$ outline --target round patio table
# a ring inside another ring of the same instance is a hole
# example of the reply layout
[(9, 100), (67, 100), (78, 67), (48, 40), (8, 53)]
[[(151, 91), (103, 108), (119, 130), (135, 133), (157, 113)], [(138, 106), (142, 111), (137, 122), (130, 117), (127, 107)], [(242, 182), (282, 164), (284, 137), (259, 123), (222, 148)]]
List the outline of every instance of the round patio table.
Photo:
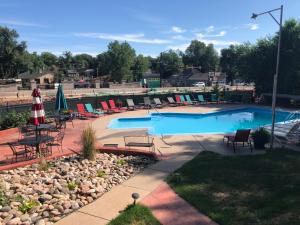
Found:
[(28, 124), (27, 129), (34, 131), (39, 131), (37, 132), (44, 131), (50, 130), (55, 128), (55, 125), (51, 124), (41, 124), (37, 126), (33, 125), (29, 125)]
[(54, 137), (47, 135), (40, 135), (38, 136), (33, 136), (24, 138), (19, 140), (18, 142), (20, 145), (24, 145), (29, 146), (36, 147), (36, 152), (40, 155), (41, 155), (40, 148), (40, 144), (44, 143), (51, 142), (54, 140)]

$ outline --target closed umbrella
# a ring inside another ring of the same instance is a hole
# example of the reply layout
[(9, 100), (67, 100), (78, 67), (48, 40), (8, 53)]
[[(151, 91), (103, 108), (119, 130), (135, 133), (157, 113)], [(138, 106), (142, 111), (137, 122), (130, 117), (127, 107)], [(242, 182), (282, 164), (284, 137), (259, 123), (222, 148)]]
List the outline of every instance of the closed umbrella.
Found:
[(32, 95), (33, 99), (31, 112), (30, 123), (36, 126), (37, 126), (40, 124), (45, 123), (45, 116), (44, 107), (42, 102), (41, 93), (40, 95), (40, 90), (39, 88), (35, 88), (32, 93)]
[(68, 108), (66, 99), (64, 95), (63, 88), (62, 90), (62, 85), (59, 85), (58, 88), (56, 95), (55, 106), (55, 110), (59, 112), (59, 111), (63, 110), (67, 110)]

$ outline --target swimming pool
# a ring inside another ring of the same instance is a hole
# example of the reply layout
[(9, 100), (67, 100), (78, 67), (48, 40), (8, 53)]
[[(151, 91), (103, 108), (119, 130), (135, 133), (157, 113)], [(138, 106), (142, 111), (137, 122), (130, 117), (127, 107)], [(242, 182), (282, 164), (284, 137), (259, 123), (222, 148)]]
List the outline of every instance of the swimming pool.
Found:
[[(159, 135), (171, 135), (209, 133), (222, 133), (233, 132), (238, 129), (255, 128), (265, 125), (271, 124), (271, 119), (272, 117), (271, 110), (267, 109), (256, 108), (245, 108), (214, 112), (202, 114), (202, 113), (197, 114), (193, 113), (153, 113), (148, 116), (131, 118), (121, 118), (113, 119), (108, 126), (108, 128), (117, 129), (143, 128), (147, 128), (150, 134)], [(286, 120), (291, 114), (287, 111), (276, 111), (276, 122), (281, 122)], [(288, 118), (293, 120), (293, 117)]]

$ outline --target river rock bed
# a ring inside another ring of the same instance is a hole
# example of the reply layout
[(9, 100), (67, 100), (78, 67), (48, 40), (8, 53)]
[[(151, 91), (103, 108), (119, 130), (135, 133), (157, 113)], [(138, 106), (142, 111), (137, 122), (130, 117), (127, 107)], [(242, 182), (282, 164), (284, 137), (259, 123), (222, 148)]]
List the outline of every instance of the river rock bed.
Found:
[[(1, 188), (9, 200), (7, 206), (0, 206), (0, 224), (14, 225), (15, 224), (34, 224), (39, 225), (52, 224), (56, 222), (66, 215), (92, 202), (108, 191), (114, 186), (123, 182), (148, 165), (154, 162), (153, 159), (143, 156), (132, 156), (116, 155), (103, 153), (98, 155), (95, 161), (91, 161), (83, 159), (79, 156), (64, 157), (45, 163), (41, 163), (12, 170), (0, 171)], [(0, 203), (3, 201), (0, 194)], [(31, 205), (29, 210), (26, 204)]]

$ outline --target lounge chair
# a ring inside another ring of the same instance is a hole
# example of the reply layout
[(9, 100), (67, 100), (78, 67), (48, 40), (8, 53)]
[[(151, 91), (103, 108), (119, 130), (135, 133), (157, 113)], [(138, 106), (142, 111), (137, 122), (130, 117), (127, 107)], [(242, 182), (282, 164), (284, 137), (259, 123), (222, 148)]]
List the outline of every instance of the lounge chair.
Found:
[(192, 105), (194, 105), (198, 103), (199, 102), (191, 100), (190, 95), (185, 95), (185, 97), (187, 104)]
[(85, 105), (87, 112), (99, 115), (103, 115), (103, 112), (99, 110), (93, 108), (93, 106), (89, 103), (85, 104)]
[(85, 110), (84, 104), (80, 103), (78, 105), (77, 103), (77, 107), (78, 113), (79, 113), (81, 117), (95, 117), (96, 115), (97, 114), (90, 113)]
[(185, 100), (183, 95), (175, 95), (175, 100), (178, 105), (186, 105), (187, 104)]
[(174, 97), (167, 97), (167, 99), (169, 103), (170, 106), (174, 107), (178, 106), (178, 103), (175, 102), (173, 98)]
[[(275, 124), (274, 131), (274, 136), (276, 141), (283, 144), (298, 144), (300, 141), (300, 121), (298, 121), (294, 122), (281, 124)], [(265, 126), (264, 129), (266, 129), (270, 134), (271, 132), (271, 126)]]
[(200, 104), (202, 103), (206, 103), (208, 102), (204, 99), (203, 95), (198, 95), (198, 101)]
[(162, 108), (163, 106), (163, 105), (159, 98), (154, 98), (153, 100), (156, 108)]
[(127, 106), (128, 110), (135, 110), (136, 107), (132, 99), (126, 99), (127, 104), (128, 108)]
[(153, 105), (152, 106), (151, 101), (149, 97), (148, 96), (143, 98), (144, 99), (144, 103), (143, 106), (148, 109), (151, 109)]
[(149, 148), (149, 150), (155, 151), (154, 139), (153, 137), (145, 136), (124, 136), (124, 140), (125, 146), (130, 148), (133, 147), (142, 147)]
[(111, 99), (109, 101), (110, 108), (111, 110), (122, 111), (126, 111), (127, 109), (128, 108), (122, 107), (116, 107), (115, 101)]
[(217, 95), (218, 94), (211, 94), (211, 102), (214, 103), (219, 103), (219, 99)]
[(109, 107), (106, 101), (102, 101), (101, 103), (102, 109), (105, 111), (103, 112), (110, 113), (117, 113), (121, 111), (117, 109), (113, 109), (109, 108)]
[(235, 134), (229, 135), (225, 135), (223, 139), (223, 142), (227, 141), (227, 143), (228, 147), (231, 142), (235, 153), (238, 142), (239, 143), (242, 143), (243, 148), (244, 147), (246, 143), (250, 148), (252, 153), (252, 146), (250, 138), (250, 135), (251, 129), (238, 129)]

